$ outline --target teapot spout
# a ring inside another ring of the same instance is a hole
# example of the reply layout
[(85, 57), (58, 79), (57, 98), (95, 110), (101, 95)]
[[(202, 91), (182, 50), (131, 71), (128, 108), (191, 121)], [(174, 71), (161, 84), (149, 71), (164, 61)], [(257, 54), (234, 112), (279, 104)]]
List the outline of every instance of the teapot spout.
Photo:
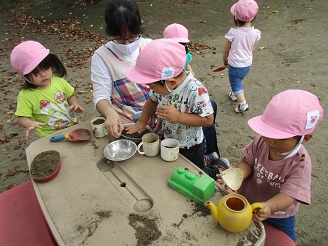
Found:
[(214, 203), (210, 201), (206, 201), (204, 205), (210, 209), (212, 217), (217, 221), (218, 221), (218, 215), (217, 208), (214, 204)]

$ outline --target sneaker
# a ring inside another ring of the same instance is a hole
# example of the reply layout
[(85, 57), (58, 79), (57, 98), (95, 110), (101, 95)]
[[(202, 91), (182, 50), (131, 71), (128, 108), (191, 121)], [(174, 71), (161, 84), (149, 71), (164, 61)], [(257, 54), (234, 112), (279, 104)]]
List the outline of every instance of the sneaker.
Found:
[(235, 102), (236, 100), (237, 102), (237, 99), (233, 93), (234, 92), (229, 92), (229, 94), (228, 95), (231, 100)]
[(230, 162), (225, 158), (219, 158), (215, 163), (210, 166), (204, 168), (203, 171), (208, 175), (215, 180), (217, 180), (217, 176), (216, 175), (221, 173), (224, 170), (228, 169), (230, 166)]
[(249, 110), (248, 104), (242, 104), (244, 105), (237, 104), (239, 105), (235, 108), (235, 112), (237, 113), (241, 113), (245, 112)]
[(217, 152), (213, 152), (213, 153), (208, 154), (204, 156), (205, 162), (205, 166), (209, 166), (216, 162), (219, 158), (219, 154), (218, 156)]
[(217, 165), (221, 172), (222, 171), (228, 169), (230, 167), (230, 163), (228, 159), (224, 158), (219, 158), (216, 163), (216, 167)]

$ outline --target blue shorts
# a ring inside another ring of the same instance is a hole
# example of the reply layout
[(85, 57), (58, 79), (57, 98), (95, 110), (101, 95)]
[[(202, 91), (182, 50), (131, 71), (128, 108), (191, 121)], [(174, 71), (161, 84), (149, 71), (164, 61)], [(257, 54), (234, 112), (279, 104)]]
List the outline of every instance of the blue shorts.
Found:
[(228, 72), (230, 84), (233, 92), (235, 96), (239, 94), (244, 92), (242, 85), (242, 83), (243, 79), (247, 76), (251, 68), (251, 66), (240, 68), (234, 67), (230, 65), (228, 67)]
[(287, 218), (268, 218), (266, 221), (275, 227), (284, 232), (293, 240), (296, 241), (295, 226), (295, 215)]

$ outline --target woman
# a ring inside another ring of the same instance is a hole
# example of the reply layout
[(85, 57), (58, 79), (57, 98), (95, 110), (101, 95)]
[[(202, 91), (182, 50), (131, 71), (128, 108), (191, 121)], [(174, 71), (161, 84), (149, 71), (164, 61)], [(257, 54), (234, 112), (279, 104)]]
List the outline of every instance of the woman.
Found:
[[(106, 118), (105, 125), (110, 134), (119, 139), (124, 128), (119, 114), (132, 121), (136, 121), (140, 115), (149, 93), (149, 87), (144, 84), (137, 84), (128, 80), (125, 73), (128, 68), (134, 65), (141, 50), (153, 40), (142, 38), (142, 27), (141, 18), (138, 5), (134, 1), (128, 0), (111, 0), (106, 7), (105, 11), (106, 33), (109, 37), (110, 41), (104, 45), (97, 49), (91, 60), (91, 78), (93, 85), (93, 100), (97, 110), (101, 114)], [(217, 145), (217, 141), (214, 122), (211, 126), (203, 128), (206, 140), (206, 146), (204, 146), (208, 153), (216, 152), (220, 155)], [(214, 117), (216, 114), (216, 104), (214, 105)], [(152, 120), (152, 128), (155, 124)]]
[(91, 79), (93, 83), (93, 89), (94, 103), (99, 113), (103, 115), (106, 119), (105, 125), (108, 131), (115, 137), (120, 137), (123, 127), (119, 114), (132, 121), (136, 120), (140, 114), (144, 104), (148, 97), (149, 89), (147, 85), (138, 85), (130, 81), (126, 78), (125, 71), (134, 64), (140, 52), (152, 40), (142, 38), (142, 29), (141, 18), (137, 4), (133, 1), (127, 0), (111, 0), (108, 4), (105, 10), (106, 32), (110, 39), (109, 42), (97, 49), (91, 60)]

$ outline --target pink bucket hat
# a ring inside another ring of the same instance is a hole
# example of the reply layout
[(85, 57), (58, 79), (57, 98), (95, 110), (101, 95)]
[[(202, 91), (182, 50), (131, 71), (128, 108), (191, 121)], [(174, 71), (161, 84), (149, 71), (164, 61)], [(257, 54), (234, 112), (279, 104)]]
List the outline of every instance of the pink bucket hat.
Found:
[(189, 43), (190, 41), (188, 38), (188, 30), (183, 25), (175, 23), (173, 23), (165, 28), (163, 33), (163, 37), (165, 38), (169, 38), (179, 43)]
[(135, 65), (127, 69), (126, 74), (127, 78), (135, 83), (144, 84), (152, 83), (160, 80), (164, 80), (175, 77), (181, 73), (184, 69), (184, 65), (186, 60), (186, 55), (184, 46), (170, 39), (156, 39), (147, 45), (141, 52), (138, 57)]
[(249, 126), (257, 133), (265, 137), (276, 139), (284, 139), (308, 134), (315, 130), (316, 124), (321, 121), (324, 114), (324, 111), (317, 97), (309, 92), (302, 90), (286, 90), (273, 97), (262, 115), (253, 118), (248, 121)]
[(233, 15), (239, 20), (247, 22), (250, 21), (252, 21), (255, 17), (259, 9), (258, 4), (253, 0), (240, 0), (232, 6), (230, 10)]
[(16, 46), (11, 53), (10, 58), (11, 65), (19, 74), (24, 75), (28, 74), (33, 71), (48, 54), (49, 54), (50, 50), (45, 48), (43, 45), (38, 42), (34, 41), (24, 41)]

